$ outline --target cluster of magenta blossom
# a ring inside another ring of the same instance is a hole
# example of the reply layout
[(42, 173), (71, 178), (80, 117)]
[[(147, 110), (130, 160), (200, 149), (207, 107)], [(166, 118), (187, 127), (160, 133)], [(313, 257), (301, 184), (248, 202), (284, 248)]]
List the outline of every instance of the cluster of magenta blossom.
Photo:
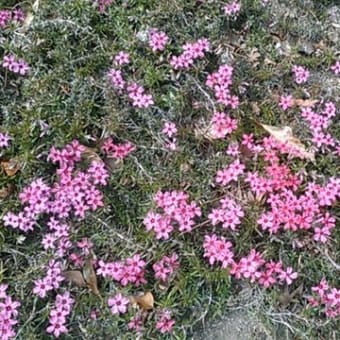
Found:
[(216, 183), (221, 184), (219, 185), (225, 186), (234, 181), (237, 181), (239, 177), (240, 176), (244, 174), (245, 166), (243, 163), (241, 163), (239, 159), (237, 159), (223, 169), (222, 170), (218, 170), (216, 176)]
[(10, 212), (6, 213), (3, 218), (5, 226), (9, 226), (13, 228), (17, 228), (25, 232), (32, 231), (37, 221), (42, 214), (47, 214), (52, 216), (48, 225), (57, 240), (62, 237), (68, 238), (68, 226), (61, 221), (73, 215), (80, 219), (84, 218), (87, 211), (93, 211), (103, 206), (103, 193), (96, 187), (106, 185), (109, 175), (103, 162), (96, 160), (92, 162), (86, 171), (81, 171), (76, 168), (76, 163), (80, 161), (82, 153), (85, 149), (78, 141), (74, 141), (61, 150), (52, 147), (48, 157), (53, 163), (58, 163), (59, 167), (56, 171), (58, 176), (58, 180), (50, 186), (44, 183), (42, 179), (35, 180), (29, 185), (23, 189), (19, 196), (21, 203), (25, 206), (23, 210), (17, 214)]
[(48, 292), (59, 288), (62, 281), (64, 281), (64, 277), (62, 274), (63, 270), (62, 269), (62, 265), (60, 261), (50, 260), (47, 266), (45, 266), (46, 274), (42, 279), (38, 279), (34, 281), (33, 293), (41, 298), (45, 298)]
[(227, 114), (223, 112), (215, 112), (212, 117), (209, 126), (209, 134), (212, 138), (217, 139), (222, 139), (229, 135), (234, 131), (237, 129), (238, 124), (237, 120), (232, 118)]
[(21, 304), (17, 301), (15, 301), (5, 292), (8, 288), (8, 284), (0, 284), (0, 340), (7, 340), (15, 337), (16, 333), (12, 326), (17, 325), (18, 308)]
[(99, 10), (100, 13), (104, 13), (106, 11), (107, 7), (111, 5), (113, 1), (114, 0), (95, 0), (96, 4), (97, 3)]
[(335, 75), (339, 75), (340, 73), (340, 60), (338, 60), (335, 62), (336, 63), (332, 65), (330, 69), (334, 72)]
[(21, 75), (25, 75), (29, 72), (30, 68), (28, 64), (27, 64), (25, 60), (16, 58), (15, 56), (10, 54), (11, 55), (6, 55), (3, 57), (2, 66), (10, 71)]
[(169, 39), (169, 38), (165, 32), (159, 31), (156, 29), (151, 29), (149, 32), (149, 45), (153, 52), (162, 51), (163, 51), (168, 43)]
[(170, 256), (163, 256), (160, 261), (154, 263), (152, 267), (155, 273), (155, 278), (158, 279), (163, 282), (168, 282), (175, 272), (179, 267), (178, 254), (174, 253)]
[(167, 309), (163, 309), (165, 310), (162, 310), (158, 317), (158, 319), (155, 327), (158, 330), (163, 334), (167, 333), (171, 333), (172, 330), (176, 320), (172, 319), (171, 313), (172, 312)]
[(326, 147), (336, 147), (340, 142), (334, 138), (333, 138), (331, 134), (327, 132), (327, 128), (331, 125), (333, 119), (336, 117), (337, 113), (335, 104), (332, 102), (325, 102), (323, 109), (319, 113), (314, 111), (312, 107), (305, 108), (301, 108), (301, 115), (305, 120), (308, 124), (313, 136), (312, 140), (314, 144), (318, 149), (322, 149)]
[(144, 88), (140, 85), (134, 82), (129, 84), (126, 82), (122, 75), (122, 71), (115, 69), (110, 69), (108, 73), (108, 77), (113, 87), (121, 94), (126, 93), (128, 97), (131, 101), (134, 107), (143, 108), (147, 108), (155, 103), (153, 100), (152, 95), (146, 93)]
[(125, 286), (129, 284), (133, 284), (137, 287), (141, 285), (146, 283), (145, 276), (145, 271), (146, 261), (142, 260), (140, 255), (137, 254), (132, 257), (124, 260), (125, 261), (105, 262), (102, 260), (98, 261), (97, 275), (103, 276), (105, 278), (110, 278), (118, 282), (123, 286)]
[(204, 255), (202, 255), (208, 259), (210, 265), (218, 264), (223, 269), (230, 268), (230, 273), (237, 279), (248, 279), (252, 283), (257, 282), (263, 287), (267, 288), (277, 283), (290, 285), (299, 275), (290, 267), (284, 268), (282, 262), (276, 262), (272, 261), (268, 262), (264, 260), (263, 255), (254, 249), (252, 249), (248, 255), (243, 257), (238, 261), (235, 260), (235, 256), (232, 247), (232, 243), (224, 238), (214, 234), (212, 235), (206, 235), (203, 243)]
[(188, 194), (182, 191), (158, 191), (154, 197), (154, 202), (156, 206), (161, 212), (149, 211), (143, 221), (143, 223), (148, 231), (154, 231), (157, 239), (168, 240), (176, 225), (180, 232), (190, 232), (195, 224), (195, 217), (201, 216), (201, 210), (195, 201), (188, 202), (189, 197)]
[(9, 146), (11, 139), (10, 135), (7, 133), (0, 133), (0, 148), (5, 148), (9, 147)]
[(117, 294), (113, 296), (108, 299), (108, 305), (110, 308), (111, 312), (113, 315), (118, 314), (123, 314), (127, 312), (129, 303), (130, 303), (130, 300), (122, 295), (121, 293), (117, 293)]
[(9, 10), (0, 10), (0, 28), (6, 28), (9, 24), (13, 22), (16, 23), (20, 23), (24, 21), (25, 19), (25, 15), (23, 11), (19, 8), (18, 8), (11, 11)]
[(230, 87), (232, 84), (233, 67), (226, 64), (220, 66), (218, 70), (207, 76), (206, 84), (209, 88), (213, 89), (217, 102), (223, 104), (228, 107), (235, 109), (239, 106), (239, 99), (237, 96), (230, 94)]
[(125, 158), (132, 152), (136, 149), (134, 145), (129, 142), (121, 143), (115, 143), (112, 138), (107, 138), (104, 142), (101, 148), (101, 150), (105, 153), (107, 157), (123, 160)]
[(71, 297), (70, 292), (67, 291), (63, 294), (57, 294), (54, 309), (51, 310), (49, 316), (49, 325), (47, 329), (47, 333), (51, 333), (57, 338), (63, 334), (67, 334), (68, 330), (65, 325), (67, 316), (71, 313), (73, 304), (74, 304), (74, 299)]
[(176, 150), (177, 148), (177, 138), (176, 136), (178, 131), (175, 123), (171, 122), (165, 122), (163, 128), (161, 132), (167, 137), (166, 144), (166, 148), (172, 151)]
[(294, 75), (294, 79), (297, 84), (301, 84), (306, 83), (310, 75), (310, 74), (309, 70), (302, 66), (295, 65), (292, 67), (292, 71)]
[(219, 202), (219, 207), (212, 210), (208, 216), (209, 220), (210, 220), (212, 225), (214, 226), (221, 223), (223, 229), (229, 229), (235, 231), (237, 227), (241, 224), (241, 218), (244, 217), (244, 213), (242, 207), (234, 200), (228, 197), (224, 197)]
[(331, 287), (324, 277), (317, 286), (312, 287), (312, 292), (316, 295), (309, 297), (309, 305), (314, 308), (318, 307), (324, 312), (327, 317), (334, 318), (338, 317), (340, 314), (340, 289), (334, 288), (336, 287)]
[(175, 70), (184, 69), (189, 69), (193, 65), (195, 60), (205, 57), (205, 53), (210, 51), (210, 42), (205, 38), (201, 38), (195, 42), (187, 43), (182, 46), (183, 51), (180, 55), (176, 56), (172, 56), (170, 60), (170, 64)]
[(227, 16), (234, 16), (240, 12), (241, 6), (240, 2), (236, 1), (232, 1), (232, 2), (225, 5), (224, 7), (224, 11)]

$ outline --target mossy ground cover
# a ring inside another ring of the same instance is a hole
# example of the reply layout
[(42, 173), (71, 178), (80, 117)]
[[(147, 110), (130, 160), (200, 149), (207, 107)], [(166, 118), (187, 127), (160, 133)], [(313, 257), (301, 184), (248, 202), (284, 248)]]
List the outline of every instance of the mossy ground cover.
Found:
[[(339, 227), (335, 227), (327, 243), (314, 242), (312, 233), (286, 231), (273, 235), (261, 229), (257, 221), (265, 205), (262, 197), (254, 198), (247, 184), (241, 179), (229, 186), (221, 186), (215, 183), (216, 172), (235, 160), (225, 152), (231, 141), (242, 141), (242, 134), (253, 134), (256, 141), (268, 135), (260, 123), (276, 126), (290, 126), (303, 144), (312, 147), (310, 127), (300, 116), (300, 106), (283, 111), (278, 104), (278, 97), (289, 94), (298, 99), (317, 99), (320, 109), (325, 102), (339, 103), (340, 79), (331, 69), (339, 57), (338, 23), (333, 18), (339, 10), (332, 1), (269, 1), (266, 5), (256, 0), (241, 0), (241, 10), (234, 18), (225, 15), (221, 1), (136, 0), (113, 1), (101, 13), (96, 2), (90, 0), (21, 2), (1, 0), (0, 10), (23, 9), (27, 19), (21, 23), (11, 22), (0, 30), (0, 58), (12, 54), (25, 60), (31, 68), (28, 74), (21, 76), (0, 67), (0, 132), (10, 134), (10, 147), (1, 150), (1, 161), (17, 160), (21, 169), (11, 176), (3, 169), (0, 175), (0, 188), (12, 188), (0, 201), (2, 215), (20, 209), (19, 193), (35, 179), (42, 178), (48, 185), (57, 180), (56, 166), (46, 160), (51, 147), (62, 148), (75, 139), (93, 151), (91, 157), (103, 158), (110, 175), (108, 184), (102, 188), (105, 206), (86, 214), (85, 219), (67, 218), (72, 231), (70, 237), (74, 245), (83, 238), (91, 239), (95, 260), (115, 261), (140, 254), (145, 262), (146, 283), (137, 288), (132, 284), (125, 286), (97, 275), (101, 299), (86, 288), (63, 282), (58, 292), (69, 290), (75, 302), (67, 321), (68, 333), (60, 336), (66, 339), (133, 339), (139, 337), (147, 339), (187, 339), (204, 324), (228, 311), (228, 304), (245, 286), (262, 298), (256, 308), (265, 323), (278, 338), (335, 339), (337, 318), (327, 318), (320, 310), (307, 307), (312, 288), (325, 277), (332, 287), (339, 287)], [(42, 216), (32, 232), (25, 233), (0, 224), (0, 283), (9, 285), (8, 294), (20, 302), (15, 328), (18, 339), (47, 339), (51, 336), (46, 331), (50, 311), (53, 307), (56, 291), (50, 291), (44, 299), (32, 294), (34, 281), (44, 276), (44, 266), (56, 255), (42, 247), (41, 241), (47, 230), (47, 217)], [(286, 267), (292, 267), (299, 275), (291, 286), (278, 285), (265, 289), (256, 284), (237, 280), (225, 269), (210, 265), (204, 255), (203, 243), (205, 235), (214, 233), (231, 241), (237, 259), (256, 249), (268, 260), (281, 260)], [(175, 232), (166, 240), (159, 240), (143, 226), (143, 219), (154, 206), (153, 198), (158, 190), (184, 190), (201, 208), (202, 212), (191, 232)], [(281, 156), (293, 172), (305, 177), (303, 191), (309, 181), (324, 184), (339, 173), (339, 156), (332, 147), (316, 150), (314, 161)], [(128, 82), (136, 82), (152, 95), (154, 104), (146, 108), (135, 108), (126, 95), (114, 89), (107, 76), (114, 57), (121, 51), (129, 52), (131, 63), (120, 68)], [(126, 314), (112, 316), (106, 298), (119, 292), (126, 296), (151, 291), (155, 300), (154, 309), (145, 313), (141, 336), (128, 327), (129, 319), (139, 311), (131, 306)], [(208, 215), (224, 195), (234, 197), (247, 213), (235, 233), (209, 223)], [(206, 84), (207, 76), (224, 63), (234, 68), (231, 92), (239, 97), (239, 107), (231, 109), (216, 101), (214, 93)], [(175, 70), (169, 63), (171, 56), (182, 53), (182, 45), (203, 38), (209, 39), (211, 49), (188, 69)], [(236, 131), (222, 139), (210, 138), (207, 132), (212, 115), (217, 111), (229, 112), (239, 122)], [(152, 265), (164, 256), (177, 253), (180, 265), (169, 283), (161, 284), (154, 276)], [(99, 149), (109, 136), (117, 142), (129, 141), (136, 149), (122, 161), (108, 161)], [(150, 29), (165, 31), (170, 41), (163, 51), (153, 52), (147, 42)], [(169, 309), (175, 322), (171, 333), (163, 334), (155, 328), (158, 312)], [(174, 122), (178, 130), (176, 151), (168, 148), (162, 130), (165, 122)], [(294, 82), (291, 70), (294, 65), (305, 66), (311, 73), (309, 80), (303, 86)], [(263, 171), (264, 159), (251, 156), (243, 149), (242, 160), (250, 171)], [(327, 129), (336, 141), (340, 138), (339, 118)], [(338, 224), (339, 208), (338, 201), (328, 209)], [(65, 254), (60, 260), (66, 270), (76, 268)], [(85, 156), (80, 165), (85, 168), (92, 160)], [(323, 79), (332, 80), (331, 89)]]

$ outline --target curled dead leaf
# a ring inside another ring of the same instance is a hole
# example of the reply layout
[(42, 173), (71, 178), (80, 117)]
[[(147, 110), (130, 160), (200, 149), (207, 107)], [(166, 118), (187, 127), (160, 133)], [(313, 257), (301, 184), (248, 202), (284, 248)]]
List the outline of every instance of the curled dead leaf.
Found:
[(102, 160), (100, 156), (98, 155), (97, 150), (98, 149), (94, 148), (84, 146), (85, 150), (82, 153), (82, 157), (87, 160), (91, 162), (93, 161), (97, 161), (102, 162)]
[(315, 105), (318, 101), (319, 100), (307, 99), (295, 99), (293, 100), (293, 104), (294, 106), (303, 107), (311, 107), (315, 106)]
[(294, 150), (297, 151), (302, 158), (307, 159), (308, 159), (314, 162), (315, 158), (314, 152), (308, 151), (304, 145), (299, 139), (294, 136), (292, 130), (289, 126), (279, 127), (263, 124), (259, 124), (268, 132), (269, 132), (272, 137), (278, 141), (290, 147)]
[(85, 264), (83, 270), (83, 277), (87, 285), (90, 289), (95, 295), (100, 296), (100, 293), (98, 289), (96, 273), (95, 272), (92, 261), (92, 257), (88, 257), (85, 261)]
[(15, 188), (16, 187), (12, 184), (11, 184), (7, 185), (7, 186), (0, 189), (0, 199), (4, 199), (8, 197), (8, 196), (12, 194)]
[(14, 158), (7, 161), (3, 161), (0, 163), (1, 167), (6, 174), (7, 176), (11, 177), (13, 176), (21, 169), (22, 165), (20, 161), (16, 158)]
[(150, 292), (146, 292), (145, 294), (132, 296), (131, 295), (130, 300), (132, 304), (137, 304), (141, 309), (145, 310), (149, 310), (153, 309), (154, 305), (154, 298), (152, 293)]
[(86, 285), (83, 275), (80, 270), (69, 270), (71, 271), (67, 271), (63, 272), (63, 276), (65, 277), (66, 281), (70, 282), (73, 284), (74, 284), (79, 287), (85, 287)]

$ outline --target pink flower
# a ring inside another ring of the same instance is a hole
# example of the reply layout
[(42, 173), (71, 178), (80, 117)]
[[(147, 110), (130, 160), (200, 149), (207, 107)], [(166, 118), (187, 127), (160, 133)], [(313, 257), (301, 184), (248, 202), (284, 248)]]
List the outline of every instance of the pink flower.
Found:
[(216, 139), (220, 138), (224, 138), (229, 134), (230, 134), (237, 129), (237, 120), (232, 118), (228, 115), (222, 112), (215, 112), (211, 120), (210, 127), (210, 133), (212, 137)]
[(281, 96), (280, 99), (279, 105), (283, 110), (287, 110), (289, 108), (293, 107), (293, 97), (290, 95), (286, 95), (288, 96)]
[(291, 267), (287, 267), (286, 270), (281, 270), (281, 273), (279, 274), (279, 278), (281, 281), (285, 281), (289, 286), (292, 282), (292, 281), (298, 277), (298, 275), (295, 271), (294, 273), (293, 270)]
[(231, 16), (236, 14), (240, 11), (241, 7), (241, 5), (238, 1), (234, 1), (224, 6), (224, 11), (226, 15)]
[(131, 63), (130, 62), (130, 58), (129, 53), (122, 51), (121, 51), (115, 56), (114, 60), (115, 64), (120, 66)]
[(175, 124), (171, 122), (166, 122), (163, 127), (162, 132), (163, 133), (167, 135), (170, 138), (175, 135), (176, 135), (177, 131), (177, 128)]
[(228, 184), (233, 181), (237, 181), (238, 177), (244, 173), (245, 166), (246, 165), (242, 164), (238, 159), (233, 162), (227, 167), (222, 170), (218, 170), (216, 177), (216, 183), (220, 184), (224, 186)]
[(129, 301), (130, 303), (129, 299), (123, 296), (119, 293), (117, 293), (114, 297), (110, 297), (108, 300), (108, 304), (111, 310), (112, 314), (123, 314), (127, 312)]
[(337, 75), (340, 74), (340, 60), (337, 60), (334, 65), (332, 65), (330, 69)]
[(10, 143), (11, 137), (6, 133), (0, 133), (0, 148), (7, 148), (9, 145), (9, 141)]
[(49, 333), (53, 333), (54, 336), (58, 338), (61, 334), (65, 334), (69, 332), (68, 331), (64, 324), (65, 322), (65, 318), (61, 317), (60, 318), (56, 317), (50, 317), (49, 321), (50, 325), (48, 327), (46, 331)]
[(112, 86), (116, 89), (124, 89), (126, 84), (126, 83), (122, 76), (122, 72), (120, 70), (110, 69), (108, 73), (108, 77), (111, 82)]
[(292, 71), (294, 74), (295, 81), (297, 84), (301, 84), (306, 82), (308, 80), (310, 73), (307, 69), (301, 66), (294, 65), (292, 69)]
[(173, 274), (175, 270), (179, 267), (178, 256), (178, 255), (174, 253), (171, 257), (165, 256), (164, 255), (160, 261), (153, 264), (153, 269), (155, 273), (155, 278), (160, 280), (164, 282), (168, 281), (169, 279)]
[(149, 36), (149, 45), (151, 48), (153, 52), (159, 51), (163, 51), (165, 48), (165, 47), (169, 40), (169, 38), (164, 32), (155, 30), (151, 30)]
[(160, 315), (159, 318), (159, 319), (156, 324), (156, 329), (160, 331), (162, 333), (170, 333), (175, 323), (175, 321), (171, 318), (171, 314), (170, 311), (166, 310), (163, 310)]

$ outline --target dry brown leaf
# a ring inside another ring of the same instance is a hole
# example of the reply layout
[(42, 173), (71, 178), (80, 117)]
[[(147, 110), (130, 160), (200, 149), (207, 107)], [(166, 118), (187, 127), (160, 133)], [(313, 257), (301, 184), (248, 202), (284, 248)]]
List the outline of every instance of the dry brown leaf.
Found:
[(102, 161), (101, 157), (98, 155), (97, 150), (98, 149), (94, 148), (84, 146), (85, 150), (82, 153), (82, 157), (86, 159), (91, 162), (92, 161)]
[(319, 100), (305, 99), (295, 99), (293, 100), (293, 104), (294, 106), (303, 107), (313, 107), (318, 101)]
[(3, 161), (0, 163), (1, 165), (1, 167), (6, 174), (7, 176), (11, 177), (15, 175), (21, 168), (21, 164), (18, 159), (14, 158), (7, 161)]
[(85, 264), (83, 270), (83, 277), (87, 285), (95, 295), (100, 296), (100, 292), (99, 292), (97, 283), (97, 279), (95, 271), (93, 267), (92, 260), (92, 255), (85, 260)]
[(272, 137), (278, 141), (287, 145), (298, 151), (302, 158), (308, 159), (312, 161), (314, 161), (315, 157), (313, 152), (307, 150), (303, 143), (297, 138), (293, 136), (292, 129), (288, 126), (280, 127), (272, 126), (264, 124), (260, 124), (266, 131), (270, 133)]
[(149, 310), (153, 309), (154, 305), (154, 298), (152, 293), (151, 292), (147, 292), (142, 295), (138, 295), (132, 296), (130, 298), (131, 303), (136, 304), (141, 308), (145, 310)]
[(83, 275), (80, 270), (72, 270), (68, 271), (62, 272), (66, 280), (67, 281), (72, 283), (79, 287), (85, 287), (86, 285)]
[(15, 186), (12, 184), (10, 184), (5, 187), (0, 189), (0, 199), (4, 199), (8, 197), (14, 190)]

